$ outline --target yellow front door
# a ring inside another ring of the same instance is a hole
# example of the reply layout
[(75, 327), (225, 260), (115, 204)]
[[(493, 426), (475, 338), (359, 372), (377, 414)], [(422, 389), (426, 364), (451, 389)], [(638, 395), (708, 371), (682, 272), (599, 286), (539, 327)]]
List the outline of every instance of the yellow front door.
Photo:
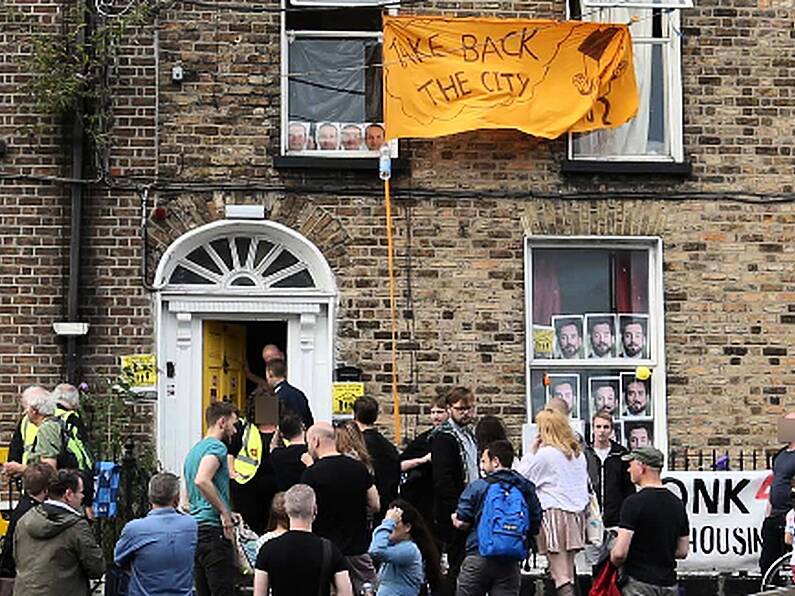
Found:
[[(212, 401), (228, 401), (234, 403), (243, 414), (245, 410), (246, 326), (218, 321), (203, 321), (203, 396), (202, 403), (203, 411)], [(206, 431), (206, 425), (203, 420), (203, 431)]]

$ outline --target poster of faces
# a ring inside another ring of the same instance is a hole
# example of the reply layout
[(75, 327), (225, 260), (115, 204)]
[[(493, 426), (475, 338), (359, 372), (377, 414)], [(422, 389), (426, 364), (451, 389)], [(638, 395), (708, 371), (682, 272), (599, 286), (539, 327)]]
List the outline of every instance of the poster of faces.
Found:
[(650, 349), (648, 332), (649, 316), (645, 314), (586, 313), (582, 315), (555, 315), (551, 317), (554, 334), (554, 349), (553, 358), (558, 359), (611, 359), (616, 358), (649, 359)]
[(649, 358), (649, 350), (648, 325), (649, 319), (648, 315), (632, 314), (634, 315), (618, 315), (618, 324), (620, 336), (620, 353), (623, 358), (645, 359)]
[(322, 122), (316, 123), (297, 121), (290, 121), (288, 125), (287, 144), (289, 152), (298, 152), (310, 150), (329, 151), (361, 151), (376, 152), (380, 150), (385, 141), (385, 130), (382, 123), (354, 123)]
[(621, 407), (620, 377), (616, 376), (607, 376), (605, 377), (591, 377), (589, 380), (589, 395), (590, 417), (600, 411), (605, 411), (611, 414), (615, 420), (621, 418)]
[(651, 385), (650, 380), (641, 380), (636, 377), (634, 372), (621, 373), (621, 414), (624, 419), (637, 418), (650, 418), (652, 414), (652, 404)]
[(580, 419), (580, 378), (579, 374), (548, 374), (549, 382), (546, 393), (546, 402), (553, 398), (558, 398), (563, 400), (568, 406), (571, 418)]
[(552, 322), (555, 333), (555, 358), (562, 359), (578, 359), (584, 357), (583, 326), (584, 317), (581, 315), (558, 315), (552, 317)]
[(630, 449), (635, 449), (640, 447), (653, 445), (653, 424), (651, 421), (643, 422), (634, 422), (624, 421), (624, 433), (626, 437), (626, 446)]
[(616, 357), (618, 352), (617, 337), (617, 316), (613, 314), (585, 314), (586, 342), (586, 350), (588, 358), (612, 358)]

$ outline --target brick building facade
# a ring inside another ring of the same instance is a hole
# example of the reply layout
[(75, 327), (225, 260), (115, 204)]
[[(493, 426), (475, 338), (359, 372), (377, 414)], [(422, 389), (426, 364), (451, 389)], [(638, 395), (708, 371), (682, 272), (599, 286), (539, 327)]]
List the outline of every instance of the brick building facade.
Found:
[[(624, 165), (571, 167), (566, 140), (546, 141), (512, 131), (481, 131), (430, 140), (400, 140), (400, 166), (393, 177), (399, 322), (398, 366), (406, 432), (422, 422), (429, 397), (456, 383), (473, 387), (484, 412), (504, 415), (515, 435), (528, 417), (528, 354), (527, 237), (583, 237), (599, 249), (599, 237), (661, 240), (661, 277), (650, 271), (650, 284), (659, 286), (664, 320), (656, 336), (665, 350), (653, 359), (657, 419), (670, 447), (737, 449), (773, 445), (776, 417), (794, 405), (787, 391), (794, 382), (789, 342), (795, 320), (793, 174), (793, 11), (788, 2), (707, 0), (681, 10), (674, 34), (681, 44), (682, 143), (686, 167), (644, 163), (632, 173), (616, 174)], [(332, 344), (333, 364), (361, 367), (367, 390), (388, 405), (391, 364), (384, 202), (374, 160), (332, 161), (282, 158), (282, 14), (276, 1), (248, 7), (226, 2), (182, 2), (169, 5), (149, 24), (129, 30), (112, 69), (113, 126), (105, 181), (85, 184), (81, 244), (79, 320), (90, 323), (89, 334), (80, 340), (80, 378), (96, 383), (117, 373), (119, 355), (157, 352), (157, 293), (148, 290), (163, 252), (185, 233), (224, 218), (225, 204), (264, 204), (269, 219), (301, 234), (320, 251), (333, 271), (339, 294)], [(55, 117), (35, 135), (19, 129), (31, 119), (22, 87), (31, 75), (19, 67), (32, 34), (58, 30), (62, 4), (19, 0), (0, 7), (1, 89), (0, 134), (9, 147), (0, 161), (2, 264), (0, 399), (4, 434), (8, 436), (17, 415), (16, 396), (27, 383), (54, 384), (65, 376), (64, 346), (51, 323), (66, 320), (70, 226), (70, 183), (70, 170), (70, 137)], [(403, 8), (430, 14), (566, 18), (564, 3), (501, 0), (487, 3), (431, 1)], [(140, 235), (144, 196), (147, 207), (166, 206), (166, 219), (148, 222), (146, 251)], [(184, 80), (172, 82), (172, 67), (182, 66)], [(616, 375), (636, 369), (615, 365)]]

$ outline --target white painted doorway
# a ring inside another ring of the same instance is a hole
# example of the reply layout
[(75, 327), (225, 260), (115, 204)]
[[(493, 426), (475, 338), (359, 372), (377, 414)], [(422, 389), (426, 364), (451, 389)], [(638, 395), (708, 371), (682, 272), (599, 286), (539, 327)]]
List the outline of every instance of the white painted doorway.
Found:
[(187, 450), (202, 437), (203, 321), (284, 321), (287, 326), (287, 348), (288, 380), (306, 393), (316, 420), (331, 420), (334, 327), (339, 292), (330, 267), (317, 247), (297, 232), (275, 222), (223, 220), (206, 225), (186, 233), (172, 244), (162, 256), (156, 272), (156, 325), (158, 370), (157, 447), (159, 459), (166, 470), (180, 473)]

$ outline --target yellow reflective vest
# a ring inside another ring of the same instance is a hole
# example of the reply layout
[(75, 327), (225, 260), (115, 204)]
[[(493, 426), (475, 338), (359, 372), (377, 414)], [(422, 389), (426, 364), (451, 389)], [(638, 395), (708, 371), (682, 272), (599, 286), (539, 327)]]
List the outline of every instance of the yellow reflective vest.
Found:
[(89, 471), (93, 470), (93, 458), (90, 450), (80, 435), (78, 421), (80, 417), (78, 413), (71, 410), (67, 410), (57, 407), (54, 415), (61, 420), (66, 442), (65, 449), (75, 458), (77, 465), (77, 469), (82, 470)]
[(253, 478), (257, 471), (262, 459), (262, 453), (263, 447), (261, 435), (256, 425), (247, 421), (244, 418), (243, 423), (242, 447), (240, 453), (235, 457), (234, 464), (234, 470), (236, 474), (234, 480), (240, 484), (244, 484)]
[(29, 459), (34, 447), (38, 428), (29, 418), (27, 415), (24, 415), (20, 424), (20, 428), (23, 441), (23, 447), (22, 464), (27, 465)]

